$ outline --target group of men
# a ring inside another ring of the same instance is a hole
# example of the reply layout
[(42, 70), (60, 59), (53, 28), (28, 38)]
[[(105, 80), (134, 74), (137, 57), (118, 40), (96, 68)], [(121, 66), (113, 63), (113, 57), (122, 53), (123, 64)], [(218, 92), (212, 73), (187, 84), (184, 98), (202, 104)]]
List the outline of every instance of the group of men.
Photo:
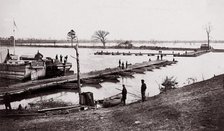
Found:
[[(144, 102), (146, 97), (145, 98), (145, 94), (146, 88), (147, 88), (145, 83), (143, 79), (141, 81), (141, 94), (142, 102)], [(121, 102), (122, 100), (123, 105), (126, 105), (127, 91), (126, 87), (124, 86), (126, 85), (121, 85), (123, 86), (122, 93), (122, 97)]]
[[(65, 62), (66, 64), (68, 58), (67, 54), (64, 58), (64, 64)], [(62, 62), (63, 60), (62, 61), (63, 57), (62, 54), (61, 56), (60, 54), (60, 62)], [(58, 55), (56, 55), (55, 58), (56, 61), (58, 61)]]
[(125, 66), (123, 61), (122, 63), (120, 59), (119, 61), (119, 67), (121, 67), (123, 69), (128, 67), (128, 63), (127, 60)]

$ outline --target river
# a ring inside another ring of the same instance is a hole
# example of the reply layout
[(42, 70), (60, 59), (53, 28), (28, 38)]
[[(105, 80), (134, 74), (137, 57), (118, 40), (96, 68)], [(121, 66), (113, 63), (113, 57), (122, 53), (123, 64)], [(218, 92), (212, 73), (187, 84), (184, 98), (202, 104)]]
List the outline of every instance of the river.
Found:
[[(154, 69), (152, 72), (148, 71), (143, 74), (134, 74), (134, 78), (119, 78), (120, 82), (116, 83), (107, 82), (101, 83), (102, 87), (100, 88), (89, 87), (87, 86), (82, 88), (83, 92), (89, 91), (94, 93), (94, 99), (102, 99), (116, 94), (122, 92), (116, 89), (117, 88), (122, 89), (122, 84), (126, 85), (128, 92), (136, 94), (140, 96), (141, 79), (144, 79), (147, 86), (146, 95), (149, 96), (153, 96), (159, 94), (159, 86), (166, 77), (174, 77), (178, 83), (178, 87), (181, 87), (190, 83), (192, 83), (192, 79), (199, 81), (210, 78), (216, 75), (222, 74), (224, 71), (224, 61), (221, 59), (224, 58), (224, 53), (215, 53), (211, 52), (197, 57), (177, 57), (175, 58), (179, 63), (169, 66), (163, 67), (159, 69)], [(103, 50), (104, 51), (135, 52), (149, 52), (147, 53), (155, 52), (159, 52), (154, 50), (135, 50), (113, 49), (95, 49), (79, 48), (80, 60), (80, 69), (81, 73), (95, 70), (99, 70), (107, 68), (112, 68), (118, 66), (118, 61), (120, 60), (124, 62), (133, 63), (131, 64), (147, 61), (150, 59), (155, 60), (157, 56), (145, 56), (147, 55), (139, 56), (126, 56), (120, 55), (116, 56), (108, 55), (94, 55), (94, 52)], [(77, 92), (71, 91), (57, 91), (43, 94), (30, 98), (24, 99), (20, 101), (12, 102), (12, 108), (17, 108), (20, 103), (23, 107), (28, 106), (28, 103), (34, 103), (38, 101), (47, 100), (61, 101), (66, 102), (72, 104), (78, 104), (78, 96)], [(68, 55), (68, 61), (73, 64), (72, 70), (76, 71), (76, 60), (70, 56), (75, 56), (75, 50), (71, 48), (54, 48), (20, 47), (16, 47), (16, 54), (21, 55), (34, 55), (38, 50), (46, 57), (51, 57), (55, 58), (56, 54), (65, 56)], [(128, 94), (127, 99), (127, 103), (140, 99), (140, 98)], [(173, 59), (172, 56), (164, 56), (164, 59), (171, 60)], [(8, 47), (1, 47), (1, 50), (4, 50)], [(10, 52), (14, 52), (12, 48), (9, 48)], [(0, 109), (4, 108), (4, 106), (0, 104)], [(220, 45), (215, 45), (220, 48), (224, 46)], [(162, 51), (164, 52), (168, 52), (172, 53), (172, 51)], [(180, 52), (182, 51), (174, 51), (174, 53)], [(196, 46), (192, 45), (194, 47)]]

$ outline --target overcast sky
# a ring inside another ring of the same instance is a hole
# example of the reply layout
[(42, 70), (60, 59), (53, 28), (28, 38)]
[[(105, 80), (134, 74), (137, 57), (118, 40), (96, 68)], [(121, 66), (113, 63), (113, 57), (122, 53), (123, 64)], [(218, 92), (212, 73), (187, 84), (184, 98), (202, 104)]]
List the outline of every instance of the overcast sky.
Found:
[(13, 24), (13, 18), (14, 18), (17, 26), (16, 37), (23, 38), (41, 38), (62, 39), (66, 39), (67, 32), (73, 29), (77, 32), (79, 39), (91, 39), (91, 37), (96, 30), (105, 30), (111, 32), (107, 39), (117, 39), (150, 40), (154, 39), (159, 40), (201, 40), (206, 39), (205, 26), (209, 23), (211, 23), (213, 29), (211, 34), (213, 39), (224, 40), (224, 0), (0, 0), (0, 37), (7, 37), (13, 34), (12, 32)]

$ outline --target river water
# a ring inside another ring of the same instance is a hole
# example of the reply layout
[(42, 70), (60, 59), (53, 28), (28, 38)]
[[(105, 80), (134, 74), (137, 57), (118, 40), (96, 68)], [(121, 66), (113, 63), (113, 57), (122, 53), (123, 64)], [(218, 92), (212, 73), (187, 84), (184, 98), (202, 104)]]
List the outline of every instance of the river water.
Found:
[[(134, 78), (119, 78), (120, 82), (116, 83), (107, 82), (101, 83), (102, 87), (101, 88), (97, 88), (86, 86), (82, 88), (83, 93), (89, 91), (94, 93), (94, 99), (102, 99), (116, 94), (122, 92), (115, 88), (122, 89), (122, 84), (126, 85), (128, 92), (136, 94), (140, 96), (141, 79), (144, 79), (147, 86), (146, 95), (149, 96), (153, 96), (159, 94), (159, 86), (166, 77), (174, 77), (178, 83), (178, 88), (193, 82), (192, 79), (199, 81), (210, 78), (216, 75), (222, 74), (224, 71), (224, 61), (222, 60), (224, 57), (224, 53), (215, 53), (211, 52), (197, 57), (177, 57), (175, 58), (179, 63), (169, 66), (163, 67), (159, 69), (154, 69), (152, 72), (148, 71), (143, 74), (134, 74)], [(94, 52), (103, 50), (104, 51), (135, 52), (147, 52), (145, 53), (159, 52), (154, 50), (135, 50), (113, 49), (95, 49), (79, 48), (80, 60), (80, 69), (81, 73), (95, 70), (99, 70), (107, 68), (112, 68), (118, 66), (118, 61), (120, 60), (124, 62), (128, 61), (128, 63), (139, 63), (145, 61), (151, 60), (155, 60), (157, 56), (134, 56), (136, 55), (129, 56), (117, 55), (119, 56), (105, 55), (94, 55)], [(23, 107), (28, 106), (28, 103), (34, 103), (38, 101), (48, 100), (61, 101), (72, 104), (78, 104), (78, 95), (76, 91), (56, 91), (43, 94), (30, 98), (24, 99), (20, 101), (12, 102), (12, 108), (17, 108), (20, 103)], [(70, 56), (75, 56), (75, 50), (71, 48), (54, 48), (20, 47), (16, 47), (16, 54), (21, 55), (34, 55), (38, 50), (46, 57), (51, 57), (55, 58), (56, 54), (65, 56), (68, 55), (68, 61), (73, 64), (72, 70), (76, 71), (76, 60)], [(141, 99), (128, 94), (127, 98), (127, 103), (137, 100)], [(173, 59), (173, 56), (165, 56), (164, 59), (171, 60)], [(224, 47), (222, 44), (216, 45), (212, 45), (220, 48)], [(186, 47), (190, 47), (195, 48), (195, 44), (191, 46), (188, 43)], [(4, 50), (8, 47), (1, 47), (1, 50)], [(10, 52), (14, 52), (12, 48), (9, 48)], [(4, 108), (3, 105), (0, 105), (0, 109)], [(175, 54), (182, 51), (174, 51)], [(172, 51), (162, 51), (164, 52), (168, 52), (172, 53)]]

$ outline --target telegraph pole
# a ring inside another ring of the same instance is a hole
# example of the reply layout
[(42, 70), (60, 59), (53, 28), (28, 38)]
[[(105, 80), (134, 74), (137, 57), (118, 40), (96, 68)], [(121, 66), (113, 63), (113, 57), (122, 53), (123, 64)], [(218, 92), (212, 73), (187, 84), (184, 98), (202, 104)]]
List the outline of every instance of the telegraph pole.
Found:
[(81, 93), (80, 80), (80, 70), (79, 59), (78, 46), (78, 37), (77, 39), (77, 43), (75, 48), (76, 52), (76, 56), (77, 66), (77, 82), (79, 94)]

